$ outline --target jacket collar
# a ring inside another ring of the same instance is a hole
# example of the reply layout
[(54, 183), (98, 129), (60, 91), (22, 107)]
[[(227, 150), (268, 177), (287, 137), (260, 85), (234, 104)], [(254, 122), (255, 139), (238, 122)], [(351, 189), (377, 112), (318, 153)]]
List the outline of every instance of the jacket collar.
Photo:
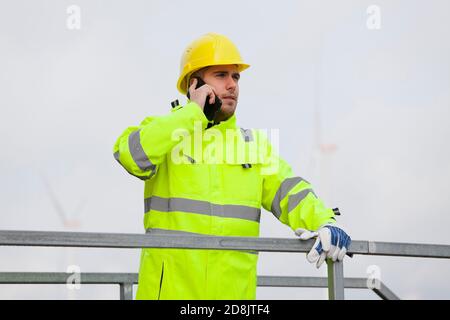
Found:
[(215, 124), (210, 128), (214, 128), (218, 130), (234, 129), (237, 128), (236, 121), (236, 116), (234, 113), (231, 117), (226, 120), (222, 121), (217, 124)]

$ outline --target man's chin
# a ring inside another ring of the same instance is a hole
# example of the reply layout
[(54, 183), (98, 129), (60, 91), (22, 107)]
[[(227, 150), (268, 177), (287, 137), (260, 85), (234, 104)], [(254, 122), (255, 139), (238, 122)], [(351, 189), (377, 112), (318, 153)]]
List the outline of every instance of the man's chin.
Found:
[(234, 114), (235, 110), (236, 110), (237, 102), (233, 101), (223, 101), (222, 107), (221, 108), (221, 112), (223, 112), (225, 114), (230, 115)]
[(216, 118), (219, 122), (222, 121), (226, 120), (231, 117), (234, 113), (236, 109), (236, 108), (233, 104), (233, 106), (226, 105), (222, 105), (222, 107), (220, 111), (218, 113), (216, 117)]

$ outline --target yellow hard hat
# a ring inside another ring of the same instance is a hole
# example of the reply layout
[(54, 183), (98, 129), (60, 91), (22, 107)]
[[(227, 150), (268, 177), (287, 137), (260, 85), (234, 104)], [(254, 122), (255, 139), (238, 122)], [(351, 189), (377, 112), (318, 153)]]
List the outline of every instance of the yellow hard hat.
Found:
[(250, 65), (244, 63), (236, 46), (226, 36), (215, 33), (208, 33), (193, 41), (185, 50), (182, 56), (180, 66), (180, 75), (178, 79), (177, 86), (178, 90), (184, 95), (187, 93), (188, 85), (187, 81), (190, 75), (194, 72), (207, 66), (237, 64), (239, 72), (240, 72), (248, 68)]

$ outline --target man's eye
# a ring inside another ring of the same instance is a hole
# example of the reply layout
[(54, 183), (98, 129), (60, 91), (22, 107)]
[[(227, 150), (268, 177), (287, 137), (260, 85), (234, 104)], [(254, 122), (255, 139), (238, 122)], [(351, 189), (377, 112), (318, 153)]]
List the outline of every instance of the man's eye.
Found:
[(239, 75), (234, 75), (233, 78), (237, 81), (239, 81), (240, 77)]
[(219, 77), (223, 77), (226, 75), (223, 73), (218, 73), (217, 76)]

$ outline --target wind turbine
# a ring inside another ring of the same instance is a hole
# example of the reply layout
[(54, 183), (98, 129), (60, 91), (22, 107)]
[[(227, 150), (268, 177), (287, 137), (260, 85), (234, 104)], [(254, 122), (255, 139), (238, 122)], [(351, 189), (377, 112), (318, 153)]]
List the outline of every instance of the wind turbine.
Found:
[(314, 140), (313, 151), (311, 156), (310, 165), (311, 171), (316, 171), (321, 188), (327, 196), (328, 202), (333, 201), (332, 196), (331, 161), (338, 148), (336, 144), (330, 142), (324, 143), (322, 135), (322, 120), (320, 107), (321, 105), (321, 77), (320, 73), (322, 69), (322, 46), (318, 45), (317, 61), (315, 65), (314, 76), (314, 122), (313, 127), (314, 133)]
[[(76, 230), (81, 228), (81, 221), (76, 218), (71, 218), (67, 213), (53, 189), (49, 181), (44, 174), (40, 173), (46, 189), (47, 193), (56, 212), (65, 231), (71, 231)], [(73, 249), (65, 247), (64, 250), (64, 269), (67, 270), (68, 266), (73, 265), (75, 262), (73, 256)], [(66, 287), (67, 297), (68, 300), (76, 300), (76, 292), (74, 289), (70, 289)], [(78, 204), (74, 212), (80, 212), (84, 206), (86, 201), (82, 199)]]

